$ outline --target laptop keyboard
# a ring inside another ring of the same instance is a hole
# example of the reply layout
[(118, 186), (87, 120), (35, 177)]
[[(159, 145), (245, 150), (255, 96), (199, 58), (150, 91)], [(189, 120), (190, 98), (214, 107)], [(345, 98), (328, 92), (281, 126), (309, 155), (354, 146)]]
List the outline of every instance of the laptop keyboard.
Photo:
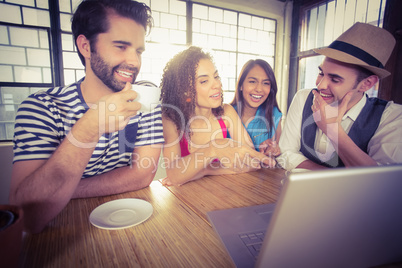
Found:
[(265, 231), (257, 231), (259, 232), (254, 232), (242, 234), (239, 235), (240, 238), (247, 247), (252, 255), (255, 257), (253, 258), (257, 258), (258, 255), (262, 246), (262, 243), (265, 235)]

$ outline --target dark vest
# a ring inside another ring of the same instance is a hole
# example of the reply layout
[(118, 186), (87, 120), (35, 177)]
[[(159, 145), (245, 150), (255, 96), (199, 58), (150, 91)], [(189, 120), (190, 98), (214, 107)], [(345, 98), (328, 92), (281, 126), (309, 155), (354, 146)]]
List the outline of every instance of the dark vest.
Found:
[[(388, 102), (377, 98), (368, 98), (365, 105), (353, 124), (348, 134), (348, 135), (359, 148), (366, 153), (368, 153), (368, 144), (378, 127), (384, 110)], [(323, 162), (319, 159), (314, 149), (317, 125), (316, 124), (313, 117), (313, 113), (311, 107), (313, 103), (313, 99), (314, 95), (311, 91), (308, 96), (303, 110), (301, 134), (301, 147), (300, 151), (309, 159), (315, 163), (329, 167), (343, 167), (344, 164), (336, 153), (332, 158), (327, 161)]]

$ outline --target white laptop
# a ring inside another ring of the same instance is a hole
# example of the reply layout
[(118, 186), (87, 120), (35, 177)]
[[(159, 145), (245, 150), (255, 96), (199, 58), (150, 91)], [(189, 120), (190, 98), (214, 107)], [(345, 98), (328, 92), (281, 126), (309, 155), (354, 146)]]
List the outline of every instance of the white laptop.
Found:
[(372, 267), (378, 265), (397, 263), (402, 264), (402, 165), (364, 168), (341, 168), (322, 171), (313, 171), (291, 174), (284, 184), (277, 203), (248, 207), (207, 212), (209, 219), (237, 267)]

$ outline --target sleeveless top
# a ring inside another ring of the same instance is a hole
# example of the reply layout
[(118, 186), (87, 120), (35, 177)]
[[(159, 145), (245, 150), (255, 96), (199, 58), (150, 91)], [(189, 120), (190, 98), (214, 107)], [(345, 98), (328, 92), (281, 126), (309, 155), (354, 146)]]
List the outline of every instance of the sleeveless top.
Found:
[[(356, 119), (351, 128), (348, 135), (357, 146), (363, 151), (367, 153), (368, 144), (378, 127), (384, 110), (388, 102), (377, 98), (368, 98), (365, 105)], [(300, 151), (310, 160), (318, 164), (330, 167), (344, 167), (344, 164), (336, 153), (332, 158), (325, 162), (321, 161), (314, 149), (317, 126), (314, 120), (311, 108), (314, 96), (311, 90), (307, 98), (303, 111), (302, 119), (301, 142), (301, 147)]]
[[(190, 154), (188, 147), (188, 142), (184, 135), (183, 135), (180, 141), (181, 157), (184, 157)], [(222, 130), (223, 138), (227, 138), (228, 136), (228, 131), (226, 126), (222, 118), (218, 118), (218, 121)]]

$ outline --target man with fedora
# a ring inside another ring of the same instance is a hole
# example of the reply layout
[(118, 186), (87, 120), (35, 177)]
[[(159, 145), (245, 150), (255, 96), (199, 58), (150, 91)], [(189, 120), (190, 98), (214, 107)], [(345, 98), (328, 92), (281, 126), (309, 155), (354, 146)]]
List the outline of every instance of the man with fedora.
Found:
[(402, 163), (402, 106), (376, 98), (368, 98), (366, 92), (378, 83), (378, 80), (391, 74), (383, 68), (394, 49), (395, 40), (391, 34), (385, 30), (365, 23), (356, 23), (326, 48), (314, 50), (325, 57), (319, 68), (319, 72), (316, 82), (317, 89), (298, 91), (293, 100), (288, 112), (283, 132), (279, 144), (282, 154), (278, 159), (278, 163), (288, 171), (297, 168), (310, 169), (318, 169), (336, 167), (371, 166)]

